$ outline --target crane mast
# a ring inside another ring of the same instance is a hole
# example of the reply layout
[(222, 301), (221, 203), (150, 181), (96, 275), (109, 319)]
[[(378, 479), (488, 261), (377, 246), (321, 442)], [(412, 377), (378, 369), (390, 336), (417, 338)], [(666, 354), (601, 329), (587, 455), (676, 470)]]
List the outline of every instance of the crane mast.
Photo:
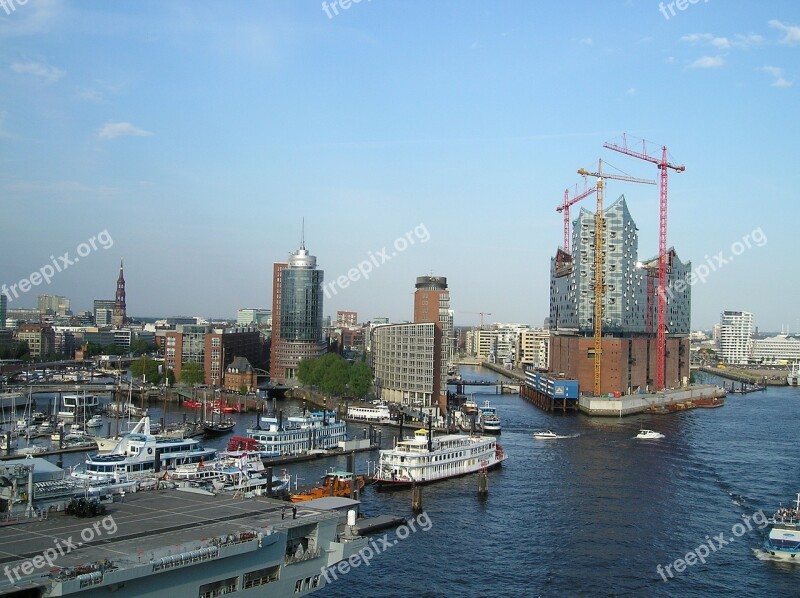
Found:
[(655, 184), (655, 181), (620, 175), (602, 173), (602, 161), (600, 161), (598, 171), (591, 173), (582, 168), (577, 171), (579, 175), (597, 177), (596, 189), (597, 193), (597, 211), (595, 217), (595, 271), (593, 328), (594, 338), (594, 396), (602, 395), (601, 388), (602, 323), (603, 311), (604, 279), (603, 264), (603, 247), (604, 225), (603, 209), (604, 179), (609, 179), (648, 184)]
[(627, 136), (623, 133), (621, 145), (610, 143), (604, 143), (604, 147), (657, 165), (660, 171), (659, 234), (658, 277), (657, 302), (657, 348), (656, 389), (660, 390), (666, 387), (665, 373), (666, 353), (667, 255), (668, 175), (668, 169), (672, 169), (679, 173), (685, 171), (685, 166), (674, 164), (668, 161), (668, 154), (666, 146), (661, 146), (661, 158), (647, 154), (646, 140), (642, 140), (642, 151), (633, 150), (628, 147)]

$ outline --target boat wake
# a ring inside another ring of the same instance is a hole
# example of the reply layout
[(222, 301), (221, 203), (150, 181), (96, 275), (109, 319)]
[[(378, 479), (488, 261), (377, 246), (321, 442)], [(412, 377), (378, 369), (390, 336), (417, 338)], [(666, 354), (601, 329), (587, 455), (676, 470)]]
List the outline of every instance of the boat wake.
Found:
[(759, 560), (764, 561), (768, 561), (778, 563), (787, 563), (793, 565), (800, 561), (796, 561), (788, 560), (784, 558), (780, 558), (776, 556), (772, 556), (769, 552), (763, 549), (758, 548), (754, 548), (753, 553)]

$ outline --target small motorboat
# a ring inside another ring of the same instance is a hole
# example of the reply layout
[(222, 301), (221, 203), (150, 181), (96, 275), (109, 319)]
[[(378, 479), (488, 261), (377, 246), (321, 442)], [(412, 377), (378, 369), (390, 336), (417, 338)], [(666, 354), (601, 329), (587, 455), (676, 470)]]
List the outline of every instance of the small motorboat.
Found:
[(643, 429), (639, 431), (639, 432), (635, 438), (638, 439), (661, 439), (666, 437), (662, 434), (651, 430)]
[(547, 430), (534, 433), (534, 438), (538, 440), (558, 439), (558, 435), (554, 432), (550, 430)]
[(99, 415), (94, 415), (85, 424), (87, 428), (101, 427), (103, 423), (102, 417)]

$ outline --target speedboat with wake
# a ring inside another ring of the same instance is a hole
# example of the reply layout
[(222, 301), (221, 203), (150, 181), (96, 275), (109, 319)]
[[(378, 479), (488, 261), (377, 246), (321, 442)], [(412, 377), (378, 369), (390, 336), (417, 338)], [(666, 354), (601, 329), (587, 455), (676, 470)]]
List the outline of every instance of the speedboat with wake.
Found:
[(638, 439), (645, 439), (650, 440), (657, 439), (661, 439), (665, 438), (665, 435), (651, 430), (645, 429), (641, 429), (635, 438)]

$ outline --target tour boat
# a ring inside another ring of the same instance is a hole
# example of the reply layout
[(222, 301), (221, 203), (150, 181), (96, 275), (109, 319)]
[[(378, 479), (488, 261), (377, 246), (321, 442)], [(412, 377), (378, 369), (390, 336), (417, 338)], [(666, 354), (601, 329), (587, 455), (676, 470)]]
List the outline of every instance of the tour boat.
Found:
[(663, 434), (651, 430), (643, 429), (639, 431), (639, 432), (635, 438), (638, 439), (661, 439), (665, 437)]
[(149, 415), (145, 415), (131, 432), (122, 437), (115, 446), (111, 453), (90, 455), (85, 462), (85, 471), (74, 476), (93, 481), (105, 481), (124, 475), (151, 475), (156, 473), (156, 459), (160, 460), (157, 467), (159, 471), (185, 464), (197, 463), (202, 460), (207, 461), (215, 459), (217, 455), (216, 449), (205, 449), (196, 439), (159, 436), (151, 435)]
[(491, 406), (489, 400), (485, 400), (482, 407), (480, 409), (480, 422), (483, 432), (489, 434), (501, 434), (501, 421), (496, 412), (496, 408)]
[(417, 484), (424, 484), (487, 470), (500, 465), (507, 458), (494, 436), (466, 435), (456, 434), (434, 437), (431, 430), (420, 429), (416, 432), (414, 437), (399, 441), (393, 449), (381, 450), (378, 464), (374, 476), (376, 487), (399, 487)]
[(794, 508), (780, 508), (768, 521), (771, 526), (764, 548), (772, 556), (782, 560), (800, 561), (797, 557), (800, 552), (800, 494), (798, 492)]
[[(340, 441), (346, 440), (346, 422), (337, 420), (335, 412), (328, 411), (306, 413), (306, 415), (290, 417), (284, 422), (282, 417), (262, 417), (257, 428), (247, 429), (248, 438), (255, 441), (254, 449), (261, 453), (263, 457), (287, 455), (305, 454), (320, 450), (324, 451), (337, 448)], [(267, 428), (261, 428), (260, 424), (265, 424)]]
[(388, 404), (381, 403), (376, 405), (368, 407), (356, 406), (352, 405), (348, 406), (347, 417), (353, 420), (363, 421), (369, 423), (392, 423), (391, 413)]

